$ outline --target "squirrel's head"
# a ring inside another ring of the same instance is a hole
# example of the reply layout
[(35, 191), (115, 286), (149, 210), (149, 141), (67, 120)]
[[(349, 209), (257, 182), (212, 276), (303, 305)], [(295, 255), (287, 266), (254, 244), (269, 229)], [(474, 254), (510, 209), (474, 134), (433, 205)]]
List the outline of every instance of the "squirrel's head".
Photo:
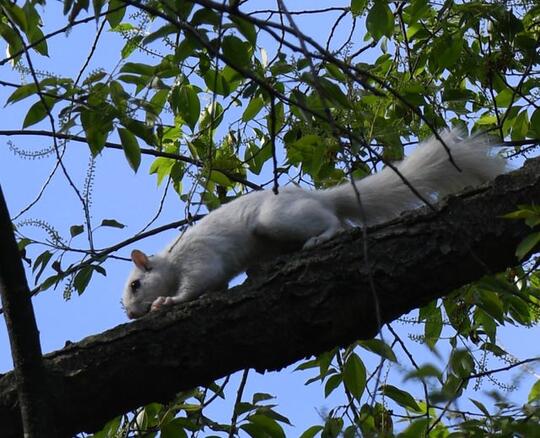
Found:
[(122, 303), (129, 319), (139, 318), (149, 312), (152, 304), (155, 299), (161, 296), (168, 296), (172, 295), (176, 292), (174, 282), (175, 274), (174, 270), (168, 261), (160, 255), (148, 256), (141, 251), (137, 250), (133, 250), (131, 254), (131, 258), (135, 266), (127, 279), (122, 298)]

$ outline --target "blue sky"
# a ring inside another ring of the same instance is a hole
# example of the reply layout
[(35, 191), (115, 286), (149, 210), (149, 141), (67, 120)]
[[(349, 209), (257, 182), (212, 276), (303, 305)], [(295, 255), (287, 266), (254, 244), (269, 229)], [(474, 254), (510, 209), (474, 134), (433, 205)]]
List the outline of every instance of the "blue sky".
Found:
[[(61, 287), (49, 290), (33, 299), (44, 353), (62, 348), (66, 341), (76, 342), (86, 336), (98, 333), (127, 321), (119, 303), (124, 281), (131, 267), (128, 262), (111, 260), (106, 264), (107, 276), (95, 275), (89, 287), (82, 296), (75, 295), (68, 302), (63, 299)], [(147, 175), (152, 159), (144, 157), (139, 171), (136, 175), (128, 165), (121, 151), (105, 150), (96, 160), (91, 213), (94, 226), (99, 224), (102, 219), (114, 219), (126, 225), (125, 229), (102, 228), (95, 232), (96, 246), (102, 248), (128, 238), (147, 224), (159, 207), (164, 187), (157, 187), (155, 177)], [(253, 392), (269, 392), (277, 396), (278, 411), (290, 417), (298, 432), (319, 421), (319, 412), (342, 401), (339, 396), (324, 400), (322, 388), (316, 384), (305, 387), (304, 383), (313, 373), (293, 373), (291, 367), (280, 373), (272, 373), (262, 376), (252, 372), (246, 391), (246, 398), (250, 399)], [(22, 137), (0, 137), (0, 180), (12, 217), (34, 199), (55, 164), (54, 156), (38, 159), (22, 159), (11, 151), (8, 145), (10, 139), (17, 148), (37, 150), (50, 145), (49, 139)], [(53, 179), (40, 202), (21, 219), (44, 219), (51, 224), (64, 236), (69, 236), (70, 226), (84, 223), (80, 204), (59, 172)], [(50, 59), (39, 58), (39, 69), (63, 75), (75, 77), (87, 54), (96, 29), (93, 22), (71, 32), (69, 37), (59, 36), (49, 43)], [(537, 354), (536, 341), (540, 331), (536, 328), (529, 330), (502, 330), (500, 334), (502, 344), (522, 359)], [(83, 188), (90, 156), (86, 145), (72, 142), (69, 146), (65, 158), (65, 164), (79, 189)], [(107, 43), (98, 45), (98, 55), (88, 71), (99, 66), (108, 69), (116, 63), (123, 41), (115, 34), (106, 34)], [(176, 235), (176, 231), (168, 231), (144, 240), (133, 246), (122, 249), (117, 255), (127, 257), (134, 246), (149, 253), (157, 252)], [(20, 129), (29, 102), (19, 105), (12, 105), (1, 109), (0, 129)], [(166, 199), (163, 211), (155, 225), (165, 224), (184, 218), (184, 210), (172, 189)], [(0, 328), (0, 372), (6, 372), (12, 368), (6, 331), (3, 324)], [(231, 398), (224, 404), (220, 402), (213, 409), (224, 419), (231, 418), (230, 404), (235, 395), (239, 377), (235, 376), (229, 385)], [(300, 27), (321, 40), (322, 34), (331, 31), (325, 22), (313, 21)], [(22, 77), (4, 65), (0, 70), (1, 79), (21, 83)], [(422, 358), (439, 363), (439, 359), (424, 347), (417, 345), (413, 350)], [(523, 400), (534, 378), (525, 376), (526, 386), (512, 397)], [(46, 237), (39, 230), (21, 227), (21, 231), (41, 238)], [(398, 323), (394, 325), (406, 337), (408, 332), (414, 331), (411, 326)], [(86, 243), (83, 234), (74, 239), (73, 246), (84, 247)], [(12, 90), (2, 87), (0, 91), (0, 101), (4, 102)], [(318, 0), (309, 2), (309, 8), (328, 5), (327, 1)], [(364, 358), (369, 366), (378, 362), (373, 357), (365, 353)], [(57, 13), (58, 6), (53, 4), (47, 14)], [(46, 122), (31, 128), (50, 129)], [(30, 252), (34, 258), (38, 253)]]

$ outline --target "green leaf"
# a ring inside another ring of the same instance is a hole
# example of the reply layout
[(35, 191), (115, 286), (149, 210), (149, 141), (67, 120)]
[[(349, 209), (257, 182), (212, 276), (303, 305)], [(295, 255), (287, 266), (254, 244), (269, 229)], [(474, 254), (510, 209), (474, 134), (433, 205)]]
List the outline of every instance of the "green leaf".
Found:
[(451, 355), (449, 363), (451, 368), (455, 375), (459, 377), (464, 378), (468, 377), (474, 370), (474, 361), (470, 353), (466, 350), (462, 349), (458, 349), (453, 351)]
[(85, 132), (90, 150), (93, 156), (99, 154), (104, 147), (108, 135), (108, 131), (112, 126), (112, 121), (107, 118), (107, 114), (91, 110), (83, 109), (80, 115), (81, 123)]
[(56, 287), (60, 281), (64, 278), (64, 276), (58, 275), (54, 275), (49, 277), (44, 281), (40, 284), (40, 288), (39, 289), (40, 291), (44, 291), (54, 285)]
[(367, 15), (366, 24), (368, 32), (370, 33), (374, 40), (378, 41), (381, 37), (385, 36), (389, 37), (392, 35), (394, 28), (394, 18), (390, 8), (385, 0), (375, 0)]
[(247, 42), (243, 41), (236, 37), (231, 35), (228, 35), (223, 38), (222, 43), (222, 48), (224, 56), (234, 64), (234, 65), (242, 67), (248, 67), (251, 63), (251, 45)]
[(342, 430), (344, 422), (342, 418), (338, 418), (328, 417), (325, 423), (324, 429), (321, 435), (321, 438), (337, 438)]
[(355, 17), (358, 16), (363, 13), (367, 4), (367, 0), (351, 0), (351, 12)]
[(157, 185), (159, 186), (162, 182), (164, 178), (170, 174), (171, 170), (175, 163), (175, 160), (169, 158), (157, 157), (152, 164), (149, 170), (149, 174), (157, 174)]
[(265, 393), (255, 393), (252, 398), (252, 403), (255, 404), (256, 404), (262, 401), (266, 401), (268, 400), (275, 399), (275, 397), (273, 395)]
[(142, 63), (126, 62), (122, 67), (119, 72), (125, 73), (129, 73), (136, 74), (144, 76), (153, 76), (155, 72), (155, 66), (150, 65)]
[(363, 348), (384, 358), (397, 363), (397, 359), (391, 347), (381, 340), (379, 339), (370, 339), (372, 340), (359, 341), (358, 344)]
[(178, 33), (178, 27), (172, 24), (166, 24), (156, 31), (151, 33), (145, 37), (142, 42), (143, 45), (147, 45), (156, 40), (161, 39), (173, 33), (175, 34)]
[(425, 339), (429, 347), (433, 348), (439, 339), (442, 329), (443, 324), (441, 310), (438, 308), (429, 315), (425, 324), (424, 333)]
[(91, 438), (108, 438), (116, 436), (117, 431), (120, 427), (122, 416), (118, 416), (107, 423), (100, 431), (95, 433)]
[(442, 68), (446, 68), (449, 69), (455, 65), (459, 58), (461, 54), (463, 47), (463, 38), (461, 34), (457, 33), (451, 35), (446, 35), (438, 40), (438, 48), (441, 50), (437, 50), (436, 53), (437, 65)]
[[(25, 117), (23, 124), (23, 128), (26, 128), (39, 122), (45, 118), (48, 114), (47, 108), (44, 104), (41, 98), (39, 101), (32, 105)], [(49, 111), (51, 109), (49, 105), (48, 107)]]
[(196, 53), (195, 50), (201, 43), (188, 33), (180, 43), (176, 49), (175, 54), (175, 59), (179, 62), (183, 61), (190, 56), (195, 56)]
[(471, 398), (468, 399), (488, 418), (490, 417), (490, 414), (486, 407), (480, 402)]
[(94, 12), (96, 16), (96, 21), (100, 18), (98, 17), (100, 14), (104, 4), (105, 4), (105, 0), (92, 0), (93, 8), (94, 8)]
[(523, 110), (525, 111), (520, 112), (516, 118), (512, 126), (511, 137), (513, 141), (524, 139), (527, 135), (529, 128), (529, 123), (528, 114), (527, 110)]
[(210, 69), (204, 74), (203, 78), (206, 85), (210, 91), (220, 95), (227, 96), (231, 93), (231, 87), (229, 83), (225, 77), (222, 73), (214, 69)]
[(268, 436), (272, 438), (285, 438), (285, 434), (282, 428), (277, 421), (265, 415), (255, 414), (248, 417), (249, 423), (241, 426), (241, 428), (247, 432), (252, 436), (256, 437), (261, 436), (260, 433), (262, 433), (262, 436)]
[(295, 371), (310, 369), (319, 367), (319, 360), (317, 359), (312, 359), (301, 363), (295, 369)]
[(32, 267), (32, 272), (38, 271), (36, 275), (36, 284), (39, 279), (52, 256), (52, 253), (48, 251), (45, 251), (39, 255), (34, 262), (33, 269)]
[(104, 71), (98, 71), (92, 73), (83, 81), (82, 85), (87, 85), (101, 81), (101, 80), (107, 76), (107, 73)]
[(122, 123), (129, 131), (138, 137), (143, 140), (149, 145), (156, 145), (156, 139), (154, 134), (152, 128), (143, 122), (133, 119), (123, 119)]
[(259, 96), (252, 98), (247, 106), (242, 116), (242, 121), (247, 122), (253, 119), (261, 110), (264, 106), (264, 100)]
[(123, 150), (126, 157), (131, 168), (136, 172), (140, 164), (141, 159), (141, 155), (140, 148), (137, 141), (136, 137), (128, 130), (124, 128), (119, 127), (118, 132), (120, 137)]
[(521, 260), (528, 254), (537, 246), (540, 241), (540, 232), (536, 232), (530, 234), (525, 238), (521, 241), (517, 248), (515, 253), (518, 259)]
[(356, 353), (352, 352), (350, 355), (344, 365), (343, 374), (343, 378), (345, 386), (354, 397), (358, 399), (362, 396), (366, 385), (366, 370), (363, 363)]
[(234, 411), (237, 415), (241, 415), (247, 412), (253, 411), (257, 409), (257, 406), (256, 406), (251, 403), (244, 402), (240, 402), (235, 405), (234, 410)]
[(130, 97), (129, 93), (126, 92), (122, 86), (118, 81), (111, 81), (109, 85), (111, 99), (117, 107), (123, 110), (127, 107), (127, 102)]
[(230, 17), (231, 21), (234, 22), (237, 28), (240, 32), (249, 42), (253, 46), (255, 46), (257, 41), (257, 33), (256, 28), (253, 24), (248, 21), (238, 17)]
[(330, 76), (331, 76), (335, 79), (340, 82), (346, 83), (347, 80), (341, 69), (335, 65), (331, 63), (326, 63), (324, 66)]
[(135, 36), (127, 40), (125, 45), (124, 46), (121, 51), (121, 58), (124, 59), (128, 58), (130, 54), (139, 47), (143, 39), (143, 35), (135, 35)]
[(150, 126), (154, 125), (156, 120), (159, 118), (164, 106), (167, 101), (167, 98), (169, 94), (169, 90), (165, 89), (161, 89), (154, 94), (151, 99), (149, 103), (146, 107), (146, 124)]
[(418, 412), (422, 411), (416, 401), (411, 394), (396, 387), (391, 385), (380, 385), (379, 390), (387, 397), (388, 397), (404, 408)]
[(207, 8), (201, 8), (194, 13), (190, 20), (190, 24), (193, 26), (198, 26), (202, 24), (209, 24), (216, 27), (216, 28), (220, 26), (220, 15), (215, 11), (211, 9)]
[(70, 227), (70, 233), (71, 237), (74, 237), (84, 232), (84, 226), (82, 225), (74, 225)]
[(480, 290), (477, 295), (478, 299), (478, 303), (481, 308), (489, 315), (500, 323), (504, 325), (504, 311), (503, 304), (497, 293), (487, 290)]
[(200, 115), (200, 101), (196, 89), (191, 85), (182, 85), (182, 86), (174, 88), (171, 97), (171, 101), (173, 108), (176, 112), (187, 124), (192, 130), (195, 128)]
[(476, 125), (481, 125), (479, 126), (488, 125), (495, 125), (497, 122), (497, 117), (494, 115), (489, 113), (485, 113), (476, 121)]
[(12, 21), (26, 33), (27, 27), (27, 21), (26, 16), (22, 8), (14, 3), (7, 3), (3, 7), (3, 11), (9, 18)]
[(535, 134), (537, 138), (540, 138), (540, 108), (537, 108), (533, 113), (531, 117), (530, 122), (531, 128)]
[(47, 41), (44, 37), (44, 35), (40, 28), (36, 26), (31, 29), (28, 33), (28, 36), (31, 43), (35, 43), (40, 40), (42, 40), (32, 48), (39, 53), (44, 56), (49, 56), (48, 50)]
[(119, 25), (124, 16), (126, 9), (124, 2), (121, 0), (110, 0), (109, 5), (107, 16), (107, 20), (112, 29)]
[(73, 285), (80, 296), (84, 291), (88, 285), (92, 276), (94, 270), (92, 266), (85, 266), (78, 272), (74, 279)]
[(428, 0), (412, 0), (409, 5), (405, 8), (405, 12), (408, 17), (408, 22), (410, 26), (417, 23), (419, 19), (424, 17), (430, 11), (430, 6)]
[(426, 436), (426, 431), (429, 425), (430, 419), (428, 418), (423, 418), (413, 422), (401, 433), (399, 435), (400, 438), (417, 438)]
[[(172, 421), (164, 425), (160, 428), (160, 438), (187, 438), (188, 436), (181, 421), (179, 422), (173, 420)], [(180, 420), (184, 420), (181, 417)]]
[(338, 107), (351, 108), (351, 104), (349, 100), (340, 87), (336, 84), (324, 78), (318, 78), (317, 81), (319, 86), (319, 90), (321, 91), (325, 98), (329, 100), (334, 103)]
[(539, 378), (532, 386), (528, 396), (528, 401), (529, 403), (535, 401), (540, 400), (540, 380)]
[(110, 227), (122, 229), (125, 228), (125, 225), (119, 222), (114, 219), (103, 219), (101, 223), (101, 226), (105, 226)]
[[(23, 49), (21, 40), (15, 31), (11, 27), (4, 23), (0, 21), (0, 34), (3, 38), (8, 44), (8, 49), (6, 54), (9, 56), (13, 54), (18, 53)], [(14, 63), (20, 59), (20, 56), (15, 58)]]
[(318, 433), (324, 429), (324, 427), (319, 425), (314, 425), (305, 430), (300, 437), (301, 438), (311, 438), (315, 437)]
[(325, 384), (324, 390), (325, 398), (327, 398), (342, 382), (342, 375), (338, 374), (334, 374), (328, 378)]
[(34, 94), (37, 93), (37, 86), (34, 82), (29, 84), (21, 85), (7, 98), (6, 102), (7, 104), (14, 103)]
[(429, 377), (441, 378), (442, 374), (438, 368), (433, 365), (429, 364), (425, 364), (407, 374), (404, 379), (405, 381), (411, 379), (417, 379), (422, 380)]
[(93, 266), (95, 271), (104, 276), (107, 276), (107, 272), (106, 271), (102, 266), (98, 265), (95, 265)]
[(515, 94), (513, 90), (509, 88), (504, 88), (503, 90), (498, 93), (495, 99), (495, 101), (498, 107), (500, 107), (507, 108), (512, 102), (514, 98), (515, 100)]

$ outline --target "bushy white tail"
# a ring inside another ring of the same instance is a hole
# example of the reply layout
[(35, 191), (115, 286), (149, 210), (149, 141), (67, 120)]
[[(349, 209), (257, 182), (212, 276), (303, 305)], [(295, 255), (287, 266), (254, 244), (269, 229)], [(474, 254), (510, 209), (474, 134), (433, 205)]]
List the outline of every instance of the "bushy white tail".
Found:
[(469, 186), (476, 186), (492, 179), (505, 171), (506, 163), (503, 158), (495, 154), (485, 136), (461, 138), (459, 130), (444, 131), (440, 135), (449, 150), (455, 164), (450, 161), (447, 149), (434, 136), (423, 142), (407, 157), (396, 166), (401, 176), (388, 166), (380, 172), (355, 182), (366, 217), (361, 213), (356, 195), (350, 183), (323, 191), (326, 200), (333, 203), (339, 217), (350, 219), (361, 224), (370, 225), (387, 221), (398, 216), (402, 212), (424, 204), (403, 180), (404, 179), (425, 199), (433, 201), (449, 194), (458, 192)]

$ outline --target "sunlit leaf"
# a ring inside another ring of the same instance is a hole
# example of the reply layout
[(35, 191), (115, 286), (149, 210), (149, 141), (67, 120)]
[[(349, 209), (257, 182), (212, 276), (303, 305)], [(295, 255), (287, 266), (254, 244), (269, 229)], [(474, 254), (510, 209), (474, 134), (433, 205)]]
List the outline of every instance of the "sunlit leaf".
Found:
[(540, 400), (540, 379), (533, 384), (533, 385), (528, 395), (528, 402), (532, 402), (535, 401)]

